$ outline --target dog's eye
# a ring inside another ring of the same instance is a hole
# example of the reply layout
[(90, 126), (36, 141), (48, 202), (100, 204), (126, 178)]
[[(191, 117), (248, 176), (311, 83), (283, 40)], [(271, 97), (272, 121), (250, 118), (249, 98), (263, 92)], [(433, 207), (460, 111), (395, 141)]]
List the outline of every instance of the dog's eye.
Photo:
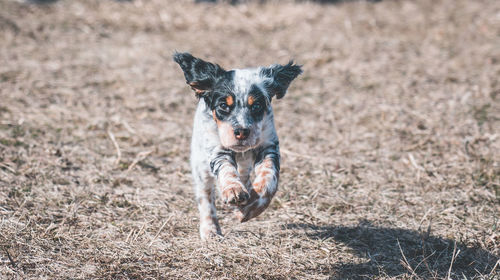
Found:
[(256, 103), (252, 105), (251, 109), (253, 112), (257, 112), (261, 110), (262, 110), (262, 105), (260, 103)]
[(226, 103), (222, 103), (218, 105), (219, 109), (220, 109), (225, 112), (229, 112), (230, 108)]

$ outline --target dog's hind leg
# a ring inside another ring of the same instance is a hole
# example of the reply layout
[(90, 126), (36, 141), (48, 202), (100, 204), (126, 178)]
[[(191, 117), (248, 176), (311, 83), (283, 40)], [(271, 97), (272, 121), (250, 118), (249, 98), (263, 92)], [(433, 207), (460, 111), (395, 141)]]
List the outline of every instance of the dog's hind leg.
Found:
[(210, 174), (209, 170), (203, 170), (193, 169), (194, 185), (196, 200), (200, 215), (200, 237), (205, 240), (213, 237), (217, 235), (221, 235), (221, 231), (216, 214), (215, 201), (214, 181), (214, 177)]

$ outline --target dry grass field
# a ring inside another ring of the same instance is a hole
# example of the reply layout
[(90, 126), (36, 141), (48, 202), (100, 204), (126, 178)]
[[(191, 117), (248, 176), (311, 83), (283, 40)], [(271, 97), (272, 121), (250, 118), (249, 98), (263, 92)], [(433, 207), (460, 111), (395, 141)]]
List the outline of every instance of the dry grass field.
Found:
[[(276, 1), (240, 3), (196, 4), (191, 1), (159, 1), (63, 0), (40, 4), (11, 0), (0, 1), (0, 279), (447, 279), (500, 279), (500, 9), (500, 0), (388, 0), (377, 2), (351, 1), (331, 3)], [(221, 240), (204, 243), (198, 237), (198, 212), (194, 201), (188, 159), (192, 121), (196, 100), (171, 56), (176, 51), (187, 51), (228, 68), (286, 63), (292, 57), (305, 71), (291, 86), (285, 99), (273, 101), (283, 157), (279, 191), (268, 210), (255, 219), (241, 225), (219, 200), (217, 204), (224, 236)]]

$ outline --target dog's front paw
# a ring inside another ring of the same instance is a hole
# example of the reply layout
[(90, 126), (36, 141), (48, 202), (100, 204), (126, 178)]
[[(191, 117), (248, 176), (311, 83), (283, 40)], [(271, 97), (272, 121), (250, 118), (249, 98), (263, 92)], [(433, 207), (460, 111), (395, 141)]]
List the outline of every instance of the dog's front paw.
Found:
[(228, 204), (238, 206), (246, 205), (250, 197), (249, 193), (247, 191), (241, 182), (232, 182), (226, 186), (222, 192), (222, 197), (224, 201), (225, 204)]
[(261, 214), (269, 205), (272, 199), (272, 195), (266, 194), (260, 195), (253, 190), (251, 190), (251, 196), (247, 204), (242, 206), (240, 205), (235, 213), (237, 219), (239, 219), (242, 223), (247, 221)]

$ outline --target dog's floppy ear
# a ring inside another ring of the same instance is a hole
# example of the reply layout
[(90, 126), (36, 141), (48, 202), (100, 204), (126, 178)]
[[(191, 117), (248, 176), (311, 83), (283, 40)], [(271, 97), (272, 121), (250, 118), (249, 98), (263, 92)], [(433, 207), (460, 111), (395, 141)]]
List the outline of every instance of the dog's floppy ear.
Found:
[(295, 78), (303, 72), (300, 65), (296, 65), (292, 60), (288, 64), (284, 65), (275, 64), (261, 69), (261, 75), (270, 79), (264, 81), (264, 85), (269, 92), (271, 99), (274, 95), (279, 99), (285, 95), (290, 84)]
[(186, 81), (196, 93), (197, 97), (201, 97), (214, 86), (216, 81), (220, 77), (224, 74), (225, 70), (218, 65), (207, 62), (195, 57), (188, 53), (175, 53), (173, 56), (174, 61), (179, 64), (184, 73)]

